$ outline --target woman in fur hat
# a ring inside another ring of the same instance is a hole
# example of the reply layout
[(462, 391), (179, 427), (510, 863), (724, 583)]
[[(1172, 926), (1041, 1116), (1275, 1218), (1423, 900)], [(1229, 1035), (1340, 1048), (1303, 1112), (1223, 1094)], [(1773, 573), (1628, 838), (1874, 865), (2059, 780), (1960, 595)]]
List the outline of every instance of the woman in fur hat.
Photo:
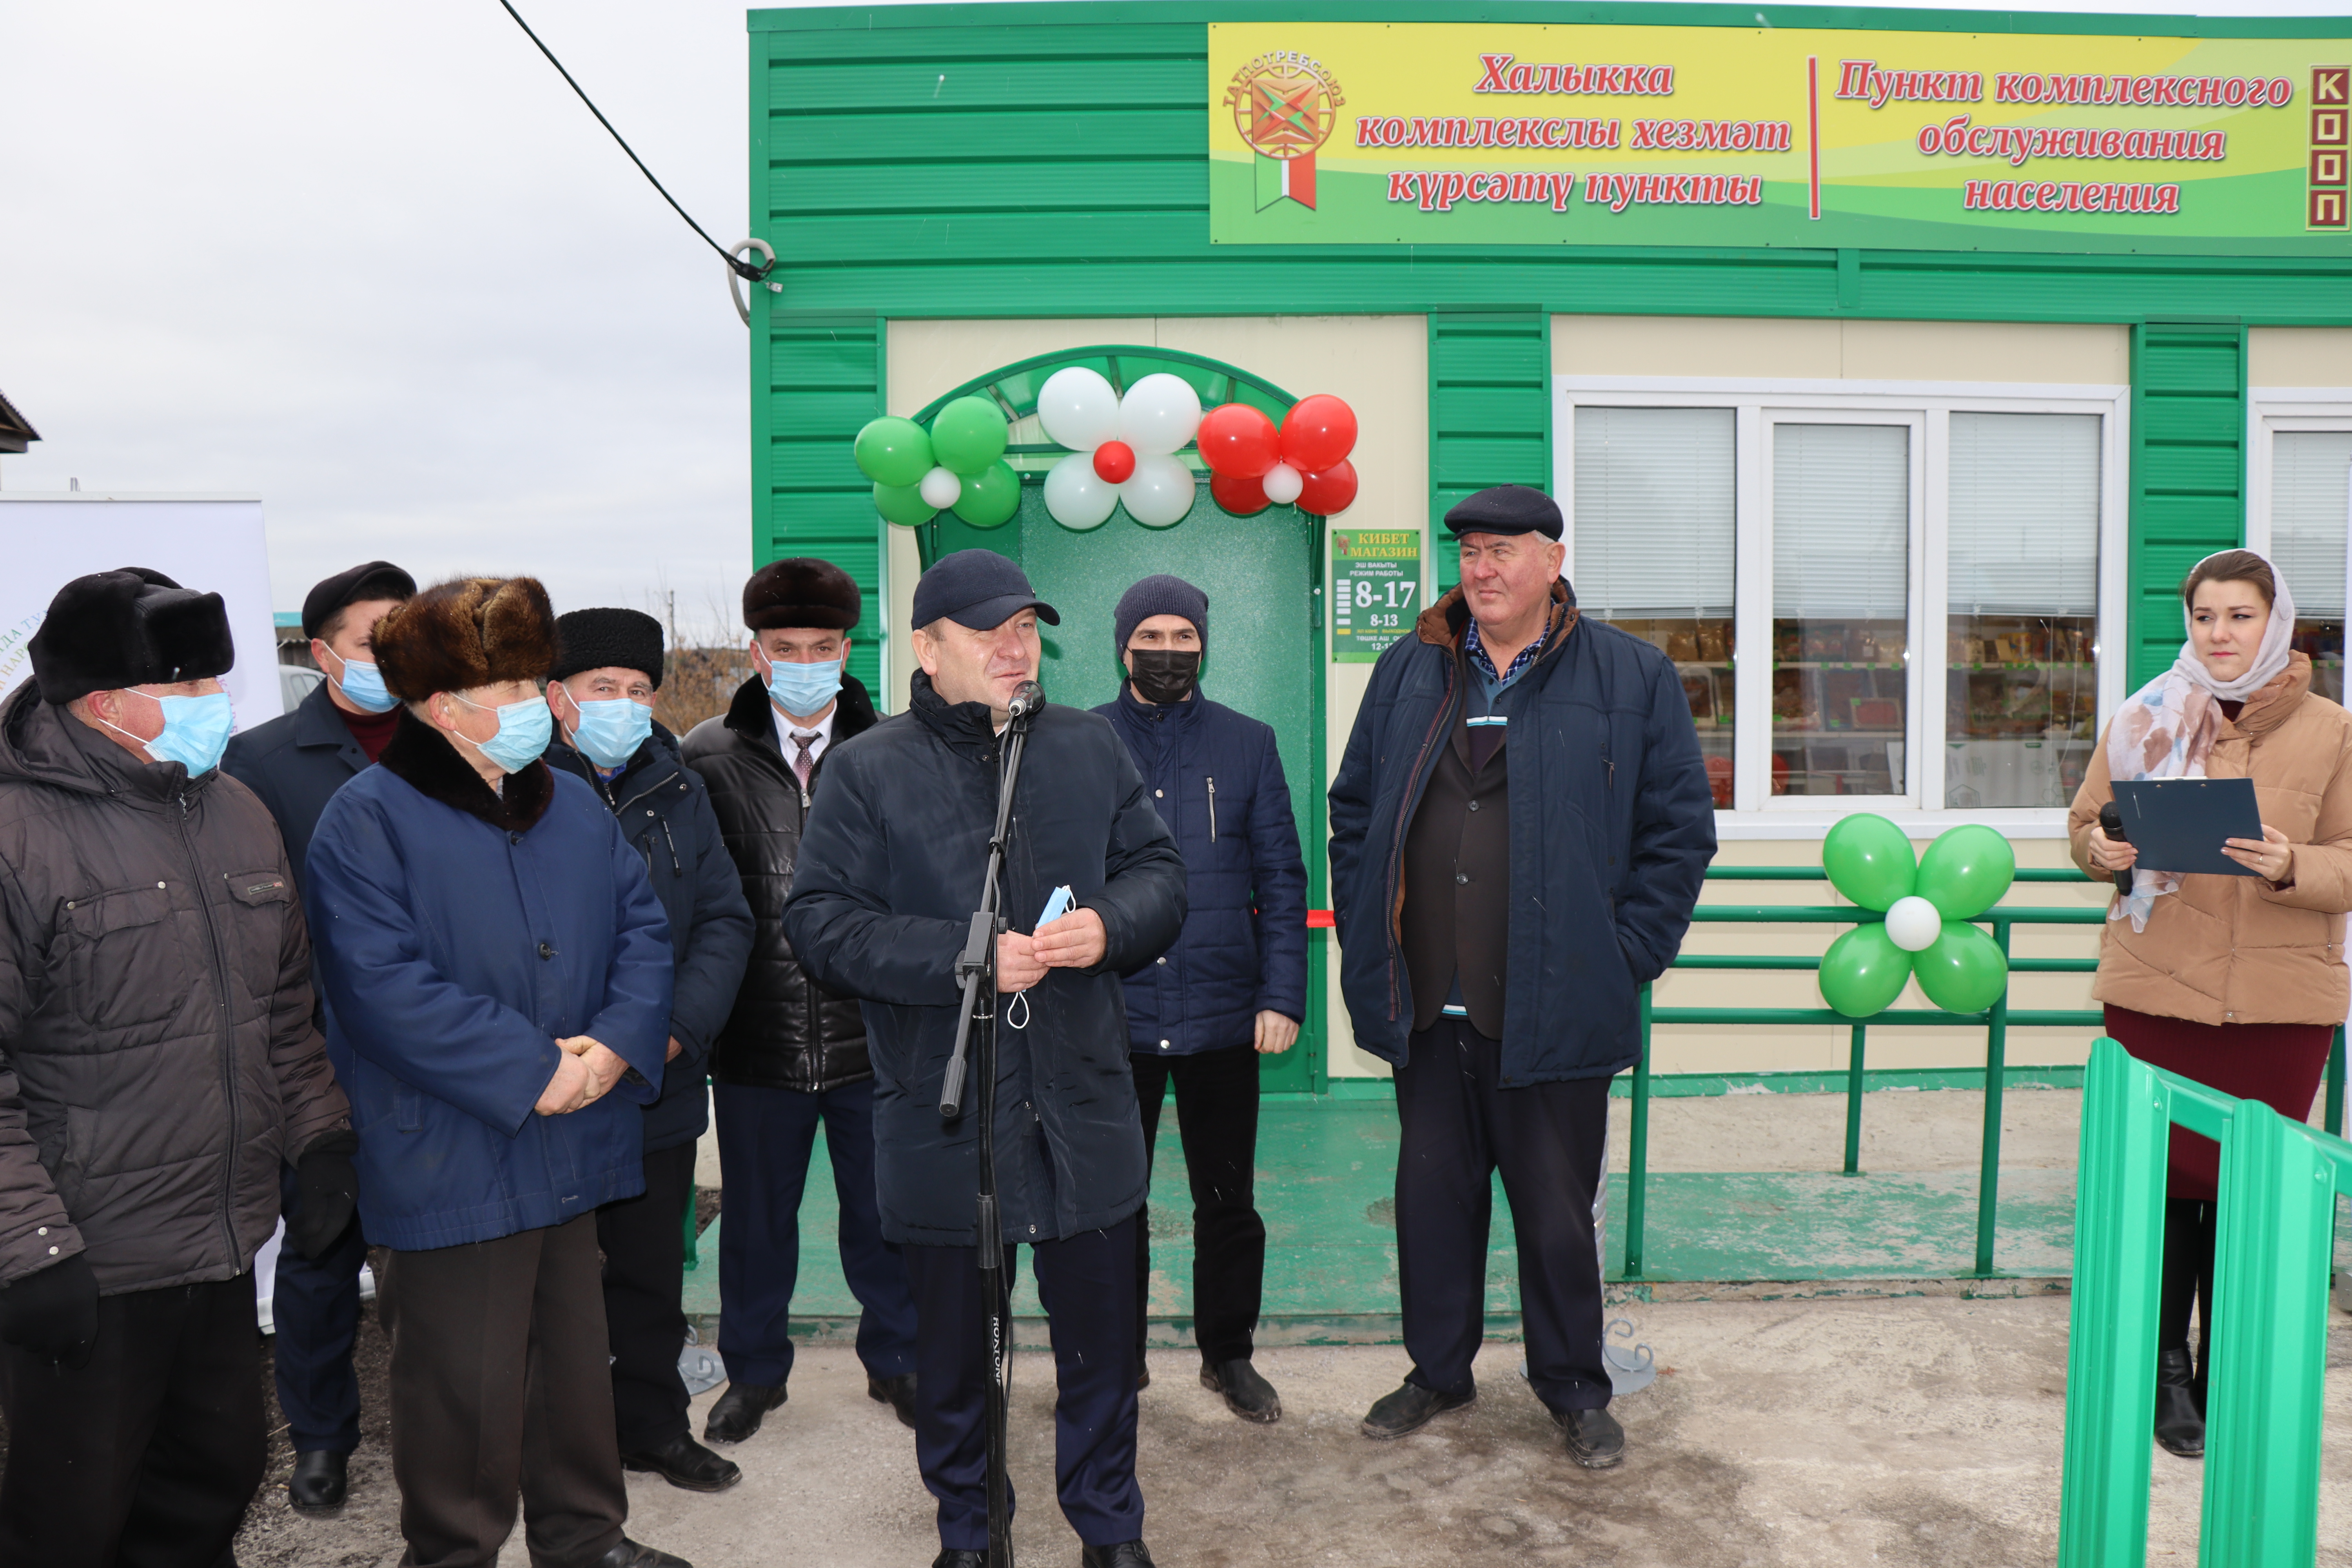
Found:
[(392, 1339), (394, 1461), (410, 1563), (489, 1568), (512, 1526), (520, 1496), (532, 1562), (568, 1568), (684, 1568), (679, 1560), (627, 1540), (593, 1217), (598, 1205), (642, 1191), (642, 1110), (662, 1077), (672, 996), (672, 960), (665, 919), (640, 859), (591, 787), (541, 763), (551, 721), (538, 685), (555, 659), (555, 627), (543, 588), (535, 580), (473, 578), (429, 587), (378, 623), (373, 646), (385, 684), (405, 709), (378, 766), (356, 776), (329, 803), (310, 846), (309, 873), (331, 1058), (355, 1108), (364, 1234), (393, 1251), (382, 1280)]

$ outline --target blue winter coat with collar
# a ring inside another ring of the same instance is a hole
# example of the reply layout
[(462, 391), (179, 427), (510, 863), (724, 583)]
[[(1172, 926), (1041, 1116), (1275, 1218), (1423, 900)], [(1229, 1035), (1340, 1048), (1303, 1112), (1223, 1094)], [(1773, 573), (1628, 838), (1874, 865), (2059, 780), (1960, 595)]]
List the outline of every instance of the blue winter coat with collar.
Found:
[(712, 1044), (734, 1005), (752, 944), (753, 919), (702, 779), (680, 761), (678, 742), (667, 729), (657, 725), (619, 774), (606, 781), (585, 757), (560, 739), (551, 742), (543, 760), (589, 784), (613, 810), (624, 837), (640, 855), (667, 921), (675, 965), (669, 1033), (680, 1044), (680, 1054), (665, 1065), (660, 1099), (645, 1111), (645, 1151), (652, 1153), (696, 1141), (709, 1126), (708, 1070)]
[(1161, 705), (1145, 704), (1123, 683), (1118, 700), (1093, 710), (1109, 721), (1126, 744), (1183, 858), (1189, 904), (1181, 935), (1163, 955), (1123, 977), (1130, 1048), (1139, 1053), (1173, 1057), (1244, 1045), (1254, 1040), (1256, 1014), (1271, 1010), (1303, 1023), (1307, 984), (1306, 868), (1273, 728), (1196, 691), (1191, 700)]
[[(1563, 584), (1553, 592), (1563, 627), (1524, 675), (1507, 736), (1511, 879), (1500, 1083), (1507, 1087), (1608, 1076), (1634, 1064), (1640, 1054), (1638, 987), (1663, 973), (1677, 952), (1716, 847), (1712, 796), (1683, 688), (1670, 661), (1654, 645), (1601, 623), (1580, 619)], [(1379, 658), (1329, 795), (1330, 868), (1344, 994), (1359, 1047), (1398, 1066), (1406, 1063), (1414, 1007), (1401, 942), (1404, 837), (1464, 705), (1466, 670), (1460, 642), (1469, 616), (1459, 589), (1446, 595)]]
[[(376, 766), (356, 776), (329, 801), (309, 847), (316, 969), (329, 998), (328, 1054), (354, 1109), (362, 1230), (372, 1243), (406, 1251), (451, 1247), (562, 1223), (643, 1191), (643, 1113), (662, 1078), (672, 1005), (672, 956), (667, 920), (639, 856), (594, 790), (539, 763), (507, 777), (495, 795), (440, 734), (406, 714)], [(539, 1116), (533, 1108), (560, 1064), (559, 1037), (593, 1037), (629, 1064), (611, 1093), (568, 1115)]]

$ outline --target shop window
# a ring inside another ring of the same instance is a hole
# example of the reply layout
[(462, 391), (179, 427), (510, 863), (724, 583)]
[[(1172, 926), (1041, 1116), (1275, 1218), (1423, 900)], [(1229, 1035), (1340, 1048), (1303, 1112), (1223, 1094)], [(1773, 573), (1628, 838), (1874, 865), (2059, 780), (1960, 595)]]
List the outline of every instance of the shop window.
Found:
[(1774, 795), (1899, 795), (1907, 792), (1908, 646), (1913, 433), (1909, 425), (1782, 421), (1772, 426), (1772, 635), (1770, 790)]
[(1732, 409), (1589, 406), (1575, 411), (1573, 580), (1583, 612), (1653, 643), (1674, 661), (1691, 710), (1717, 804), (1727, 809), (1733, 804), (1734, 671), (1734, 588), (1736, 563), (1736, 417)]
[(2269, 553), (2288, 584), (2297, 607), (2295, 647), (2312, 658), (2314, 691), (2339, 703), (2344, 700), (2347, 513), (2352, 513), (2352, 430), (2278, 430), (2273, 435)]
[[(1945, 805), (1956, 808), (2063, 807), (2080, 785), (2099, 728), (2096, 659), (2102, 429), (2095, 415), (1954, 412), (1948, 416)], [(2339, 531), (2336, 577), (2343, 575)]]

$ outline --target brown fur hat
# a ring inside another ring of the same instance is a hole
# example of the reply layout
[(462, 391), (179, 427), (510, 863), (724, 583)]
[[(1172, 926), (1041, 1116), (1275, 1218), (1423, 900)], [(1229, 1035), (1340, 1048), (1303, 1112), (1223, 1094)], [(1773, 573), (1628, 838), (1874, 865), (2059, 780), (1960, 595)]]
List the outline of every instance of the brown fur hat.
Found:
[(387, 615), (374, 630), (374, 653), (388, 689), (404, 701), (424, 701), (436, 692), (467, 690), (504, 680), (542, 680), (557, 658), (557, 632), (548, 595), (536, 578), (456, 578), (426, 588)]
[(754, 631), (775, 628), (814, 628), (847, 630), (856, 626), (862, 617), (862, 593), (856, 582), (837, 565), (819, 558), (790, 558), (769, 563), (751, 576), (742, 593), (745, 626)]

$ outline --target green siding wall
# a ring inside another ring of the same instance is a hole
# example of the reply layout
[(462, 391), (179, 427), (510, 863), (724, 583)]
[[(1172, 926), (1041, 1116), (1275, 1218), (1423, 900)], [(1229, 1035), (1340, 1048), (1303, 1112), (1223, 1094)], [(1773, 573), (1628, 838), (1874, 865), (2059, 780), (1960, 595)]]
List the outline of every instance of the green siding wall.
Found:
[(1531, 307), (1515, 310), (1434, 311), (1429, 317), (1430, 542), (1440, 592), (1458, 582), (1458, 556), (1447, 545), (1442, 520), (1452, 505), (1480, 489), (1507, 482), (1550, 489), (1549, 312)]
[(2241, 545), (2244, 538), (2245, 331), (2236, 323), (2151, 321), (2135, 329), (2132, 345), (2128, 685), (2135, 689), (2172, 664), (2184, 636), (2177, 588), (2189, 568), (2207, 553)]
[(849, 456), (856, 432), (882, 411), (882, 323), (875, 314), (774, 312), (766, 321), (767, 353), (753, 384), (754, 565), (787, 556), (816, 556), (834, 562), (857, 580), (866, 595), (863, 619), (853, 638), (849, 668), (886, 710), (890, 704), (879, 686), (880, 652), (887, 637), (887, 605), (881, 587), (883, 527), (872, 506), (871, 489)]

